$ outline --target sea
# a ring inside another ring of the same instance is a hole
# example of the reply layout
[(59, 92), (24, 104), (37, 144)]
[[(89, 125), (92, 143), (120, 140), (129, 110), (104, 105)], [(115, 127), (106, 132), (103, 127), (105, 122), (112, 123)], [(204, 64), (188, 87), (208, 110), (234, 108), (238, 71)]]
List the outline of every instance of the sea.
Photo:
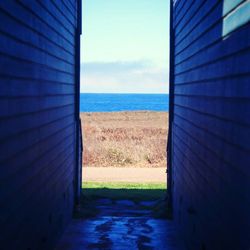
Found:
[(169, 107), (169, 94), (108, 94), (80, 93), (80, 112), (105, 112), (126, 111), (168, 111)]

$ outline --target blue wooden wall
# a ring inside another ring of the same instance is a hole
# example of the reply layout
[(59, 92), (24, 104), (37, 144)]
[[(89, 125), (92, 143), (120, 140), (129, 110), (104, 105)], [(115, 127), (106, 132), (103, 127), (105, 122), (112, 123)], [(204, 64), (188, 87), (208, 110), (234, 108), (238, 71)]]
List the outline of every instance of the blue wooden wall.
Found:
[(1, 226), (0, 241), (0, 249), (6, 250), (19, 249), (51, 249), (71, 217), (75, 198), (77, 177), (77, 137), (78, 101), (79, 65), (77, 53), (77, 44), (79, 40), (78, 20), (79, 6), (80, 1), (72, 0), (39, 0), (35, 1), (27, 0), (2, 0), (0, 4), (0, 169), (0, 222)]
[(249, 1), (215, 0), (198, 0), (192, 1), (178, 0), (173, 2), (173, 9), (172, 13), (173, 21), (171, 39), (172, 43), (171, 50), (173, 63), (172, 70), (172, 83), (173, 119), (171, 124), (172, 130), (171, 165), (174, 218), (189, 249), (214, 250), (250, 250), (250, 244), (250, 86), (250, 8)]

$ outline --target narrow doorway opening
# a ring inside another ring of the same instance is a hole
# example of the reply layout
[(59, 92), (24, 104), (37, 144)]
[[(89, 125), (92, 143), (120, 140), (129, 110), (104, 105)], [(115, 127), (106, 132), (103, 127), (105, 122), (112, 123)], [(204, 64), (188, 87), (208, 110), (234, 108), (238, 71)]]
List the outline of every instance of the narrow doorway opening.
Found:
[[(83, 153), (82, 186), (83, 202), (85, 206), (84, 215), (95, 215), (97, 206), (107, 203), (117, 204), (118, 211), (120, 208), (119, 204), (126, 207), (130, 205), (134, 208), (138, 205), (154, 209), (159, 206), (158, 201), (163, 201), (166, 194), (167, 166), (166, 152), (168, 132), (169, 50), (169, 1), (164, 0), (150, 1), (145, 0), (135, 1), (122, 1), (110, 0), (106, 1), (94, 0), (88, 0), (83, 2), (83, 32), (81, 44), (82, 51), (81, 58), (81, 84), (80, 105), (83, 139)], [(96, 203), (94, 207), (90, 204), (94, 199)]]

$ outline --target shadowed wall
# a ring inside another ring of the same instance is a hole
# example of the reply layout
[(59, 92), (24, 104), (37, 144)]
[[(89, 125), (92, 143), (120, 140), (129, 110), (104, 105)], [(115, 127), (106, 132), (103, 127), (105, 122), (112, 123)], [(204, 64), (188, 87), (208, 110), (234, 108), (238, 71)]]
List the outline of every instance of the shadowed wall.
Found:
[(193, 1), (178, 0), (173, 2), (173, 15), (171, 57), (173, 61), (172, 70), (171, 94), (173, 118), (170, 124), (172, 130), (171, 163), (173, 208), (175, 220), (189, 249), (214, 250), (218, 249), (247, 250), (250, 246), (250, 216), (249, 212), (250, 202), (249, 192), (250, 188), (250, 109), (250, 46), (249, 1), (219, 1), (213, 0), (205, 1), (201, 0)]
[(72, 216), (73, 205), (77, 197), (77, 186), (80, 182), (77, 177), (78, 167), (78, 117), (79, 67), (79, 23), (80, 1), (69, 0), (57, 1), (49, 1), (8, 0), (0, 2), (0, 135), (0, 186), (0, 220), (1, 224), (0, 243), (0, 249), (51, 249)]

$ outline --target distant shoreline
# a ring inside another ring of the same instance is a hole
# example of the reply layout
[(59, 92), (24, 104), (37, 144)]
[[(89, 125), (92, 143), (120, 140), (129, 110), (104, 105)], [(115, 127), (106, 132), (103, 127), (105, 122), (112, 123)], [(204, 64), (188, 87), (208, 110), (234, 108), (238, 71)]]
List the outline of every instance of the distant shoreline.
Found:
[(85, 93), (81, 92), (80, 94), (84, 95), (88, 94), (86, 95), (169, 95), (169, 93), (90, 93), (92, 92), (87, 93), (87, 92)]

